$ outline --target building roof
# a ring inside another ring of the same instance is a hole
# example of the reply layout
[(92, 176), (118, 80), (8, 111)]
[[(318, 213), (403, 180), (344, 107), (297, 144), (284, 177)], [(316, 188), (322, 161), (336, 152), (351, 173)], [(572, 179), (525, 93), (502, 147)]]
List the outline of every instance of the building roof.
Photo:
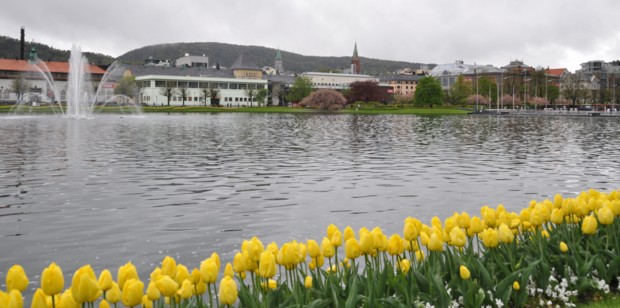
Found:
[(548, 75), (553, 76), (560, 77), (568, 70), (565, 68), (557, 68), (553, 69), (546, 69), (545, 72)]
[(138, 77), (148, 75), (161, 75), (180, 76), (203, 77), (232, 78), (234, 78), (233, 72), (229, 70), (218, 70), (213, 68), (199, 67), (166, 67), (158, 66), (136, 65), (124, 64), (125, 69), (130, 71), (132, 75)]
[(275, 60), (282, 60), (282, 57), (280, 49), (278, 49), (276, 55)]
[(256, 64), (249, 60), (249, 59), (245, 58), (243, 54), (241, 54), (231, 66), (230, 69), (233, 70), (255, 70), (259, 71), (261, 70)]
[(453, 63), (441, 64), (436, 66), (431, 70), (429, 74), (434, 77), (443, 76), (468, 75), (479, 74), (500, 73), (504, 70), (498, 68), (491, 65), (486, 65), (466, 64), (462, 61), (458, 60)]
[(379, 80), (383, 82), (396, 81), (417, 81), (420, 79), (425, 77), (426, 76), (417, 75), (413, 75), (398, 74), (394, 75), (385, 75), (380, 77)]
[[(31, 64), (29, 61), (25, 60), (1, 59), (0, 57), (0, 71), (9, 71), (30, 72), (34, 72), (38, 71), (34, 66), (38, 66), (41, 70), (46, 71), (46, 70), (52, 73), (69, 73), (70, 67), (69, 62), (51, 62), (41, 61), (37, 64)], [(88, 65), (88, 69), (89, 73), (94, 74), (105, 74), (105, 70), (95, 65)]]

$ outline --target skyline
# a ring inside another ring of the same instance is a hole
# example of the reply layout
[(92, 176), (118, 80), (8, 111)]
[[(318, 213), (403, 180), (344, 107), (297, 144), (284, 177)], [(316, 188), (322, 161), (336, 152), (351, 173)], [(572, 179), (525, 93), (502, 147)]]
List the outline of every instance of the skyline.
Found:
[(326, 0), (302, 1), (269, 0), (258, 3), (246, 1), (210, 1), (182, 0), (173, 9), (163, 1), (132, 1), (127, 3), (116, 0), (107, 1), (103, 7), (100, 3), (75, 3), (69, 0), (50, 1), (26, 0), (17, 3), (5, 3), (0, 14), (0, 34), (18, 39), (21, 26), (26, 28), (26, 41), (42, 43), (61, 49), (71, 49), (72, 43), (81, 46), (83, 50), (117, 57), (131, 50), (150, 45), (183, 42), (217, 42), (242, 45), (258, 45), (310, 56), (351, 56), (356, 41), (360, 57), (410, 62), (442, 64), (460, 60), (472, 64), (502, 66), (516, 59), (534, 67), (567, 68), (573, 72), (582, 63), (592, 60), (614, 61), (620, 59), (620, 30), (614, 22), (614, 13), (620, 9), (620, 2), (609, 0), (597, 0), (588, 2), (551, 0), (540, 3), (533, 0), (492, 2), (481, 0), (462, 2), (445, 0), (412, 2), (389, 0), (379, 3), (367, 0), (330, 2)]

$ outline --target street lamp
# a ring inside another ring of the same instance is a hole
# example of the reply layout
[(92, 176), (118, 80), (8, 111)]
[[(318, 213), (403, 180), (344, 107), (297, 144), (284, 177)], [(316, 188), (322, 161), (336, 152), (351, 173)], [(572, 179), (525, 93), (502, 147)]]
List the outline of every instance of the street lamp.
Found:
[(474, 69), (476, 77), (476, 112), (478, 112), (478, 81), (479, 81), (478, 78), (479, 78), (478, 75), (476, 65), (474, 62)]

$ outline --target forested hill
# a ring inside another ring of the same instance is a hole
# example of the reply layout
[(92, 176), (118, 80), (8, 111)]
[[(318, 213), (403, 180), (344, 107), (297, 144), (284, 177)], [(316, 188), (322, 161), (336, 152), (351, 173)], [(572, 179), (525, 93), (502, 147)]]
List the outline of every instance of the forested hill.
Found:
[[(186, 53), (197, 56), (205, 54), (209, 57), (210, 64), (214, 65), (218, 63), (224, 67), (229, 67), (241, 53), (260, 67), (267, 66), (273, 67), (277, 49), (257, 46), (249, 46), (210, 42), (196, 42), (194, 43), (179, 43), (152, 45), (132, 50), (122, 55), (117, 59), (127, 63), (141, 63), (150, 57), (154, 59), (175, 61)], [(299, 73), (310, 71), (336, 71), (349, 68), (352, 56), (332, 57), (306, 56), (281, 50), (284, 70)], [(391, 72), (407, 67), (418, 69), (420, 64), (408, 62), (383, 60), (360, 57), (361, 64), (363, 73), (373, 75)]]
[[(47, 45), (38, 43), (26, 42), (25, 54), (25, 58), (27, 58), (32, 46), (36, 47), (38, 57), (45, 61), (54, 61), (65, 62), (69, 60), (70, 55), (70, 51), (66, 50), (60, 50)], [(20, 40), (4, 36), (0, 36), (0, 58), (13, 59), (19, 59), (20, 55)], [(115, 59), (112, 57), (107, 55), (96, 53), (85, 52), (84, 54), (91, 63), (98, 65), (110, 65)]]

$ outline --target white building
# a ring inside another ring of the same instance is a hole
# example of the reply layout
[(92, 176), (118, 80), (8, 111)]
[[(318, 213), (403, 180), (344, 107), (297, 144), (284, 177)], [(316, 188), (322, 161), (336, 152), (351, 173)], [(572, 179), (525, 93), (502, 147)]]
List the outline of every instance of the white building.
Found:
[(300, 75), (310, 78), (312, 81), (313, 88), (320, 89), (345, 89), (349, 88), (350, 84), (357, 81), (374, 81), (379, 82), (378, 78), (372, 76), (359, 74), (326, 73), (318, 72), (307, 72)]
[(198, 56), (192, 56), (187, 53), (182, 57), (178, 59), (177, 59), (175, 63), (177, 67), (209, 67), (209, 59), (206, 55)]

